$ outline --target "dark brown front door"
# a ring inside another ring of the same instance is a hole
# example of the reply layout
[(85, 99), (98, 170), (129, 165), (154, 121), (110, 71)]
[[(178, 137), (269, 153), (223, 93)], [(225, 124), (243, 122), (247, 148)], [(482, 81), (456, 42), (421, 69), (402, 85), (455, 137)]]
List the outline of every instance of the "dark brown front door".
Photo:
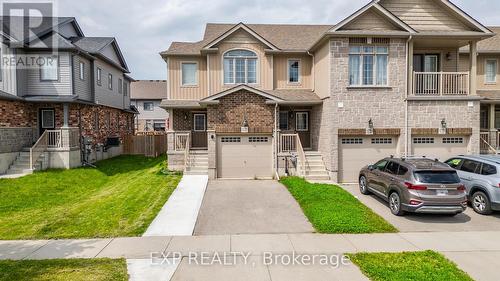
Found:
[(196, 149), (207, 148), (207, 135), (206, 128), (207, 126), (206, 113), (194, 113), (193, 116), (193, 130), (191, 136), (191, 147)]
[(51, 130), (55, 129), (55, 112), (53, 108), (41, 108), (39, 109), (38, 120), (39, 132), (40, 136), (42, 135), (45, 130)]
[(310, 135), (310, 131), (309, 129), (310, 125), (309, 116), (309, 112), (307, 111), (303, 111), (305, 112), (296, 112), (295, 120), (296, 122), (295, 127), (297, 134), (298, 134), (303, 148), (311, 148)]

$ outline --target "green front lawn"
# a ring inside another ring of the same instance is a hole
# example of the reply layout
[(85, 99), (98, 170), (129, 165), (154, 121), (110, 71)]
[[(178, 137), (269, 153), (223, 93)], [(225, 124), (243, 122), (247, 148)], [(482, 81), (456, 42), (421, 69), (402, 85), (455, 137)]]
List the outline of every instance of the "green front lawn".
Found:
[(298, 202), (307, 217), (317, 231), (321, 233), (374, 233), (397, 232), (397, 229), (375, 213), (346, 191), (338, 186), (327, 184), (316, 184), (310, 183), (301, 178), (295, 177), (282, 178), (280, 182), (285, 185)]
[(123, 280), (124, 281), (128, 280), (126, 264), (124, 259), (68, 259), (64, 260), (33, 260), (11, 261), (0, 261), (0, 281), (9, 281), (13, 280), (24, 281), (65, 281), (69, 280), (74, 281), (84, 281), (88, 280), (99, 281), (106, 281), (110, 280), (117, 281)]
[(181, 175), (165, 175), (160, 172), (164, 165), (165, 157), (149, 158), (138, 156), (120, 156), (115, 158), (97, 162), (97, 169), (89, 168), (82, 168), (67, 170), (52, 170), (40, 172), (17, 179), (0, 179), (0, 239), (37, 239), (60, 238), (82, 238), (128, 236), (139, 236), (145, 231), (180, 181)]
[(432, 251), (424, 251), (422, 252), (386, 253), (367, 253), (349, 254), (351, 261), (360, 267), (361, 271), (372, 280), (377, 281), (387, 280), (394, 281), (405, 281), (409, 280), (416, 281), (434, 280), (451, 281), (473, 281), (466, 273), (457, 268), (457, 266), (440, 254)]

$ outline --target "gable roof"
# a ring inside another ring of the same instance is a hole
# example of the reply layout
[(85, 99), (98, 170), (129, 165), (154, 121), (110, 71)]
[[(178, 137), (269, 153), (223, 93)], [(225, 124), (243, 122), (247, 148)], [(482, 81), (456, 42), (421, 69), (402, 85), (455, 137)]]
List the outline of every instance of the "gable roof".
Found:
[[(120, 68), (126, 72), (129, 72), (128, 67), (115, 38), (113, 37), (78, 37), (73, 39), (73, 44), (83, 50), (93, 55), (98, 56), (108, 62)], [(105, 47), (112, 45), (117, 56), (120, 61), (120, 65), (118, 65), (110, 58), (104, 54)]]
[(260, 41), (262, 43), (268, 47), (273, 50), (278, 50), (278, 48), (254, 31), (251, 28), (244, 24), (240, 22), (225, 32), (224, 33), (208, 43), (209, 44), (205, 45), (203, 49), (208, 49), (212, 47), (226, 38), (237, 31), (241, 29), (249, 33), (254, 37)]
[(158, 100), (167, 98), (167, 85), (168, 85), (166, 80), (137, 80), (139, 81), (132, 82), (130, 88), (131, 86), (131, 93), (130, 98), (133, 99), (158, 99)]
[(378, 0), (369, 3), (348, 17), (346, 18), (329, 30), (329, 33), (335, 32), (353, 21), (364, 14), (368, 11), (372, 9), (376, 11), (381, 15), (382, 15), (389, 21), (396, 26), (400, 28), (404, 31), (411, 33), (416, 33), (416, 31), (408, 25), (388, 11), (388, 10), (378, 4)]
[[(282, 51), (296, 51), (303, 52), (307, 51), (310, 46), (328, 30), (334, 25), (302, 25), (280, 24), (246, 24), (246, 26), (255, 32), (261, 37), (277, 48)], [(203, 40), (196, 42), (172, 42), (168, 50), (161, 53), (163, 55), (200, 55), (201, 50), (208, 44), (224, 34), (234, 27), (236, 24), (227, 24), (207, 23)]]
[(261, 96), (271, 100), (279, 102), (284, 100), (266, 92), (252, 87), (244, 84), (241, 84), (236, 86), (218, 93), (200, 100), (200, 103), (209, 103), (214, 101), (220, 98), (233, 93), (243, 90), (249, 91), (250, 92)]

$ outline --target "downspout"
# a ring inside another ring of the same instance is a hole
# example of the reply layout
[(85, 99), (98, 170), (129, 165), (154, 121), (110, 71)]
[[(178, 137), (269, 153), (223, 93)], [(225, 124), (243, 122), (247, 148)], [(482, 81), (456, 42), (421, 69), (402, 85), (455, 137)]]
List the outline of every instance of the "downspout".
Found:
[(212, 95), (211, 94), (211, 90), (210, 73), (210, 65), (209, 54), (207, 54), (206, 62), (207, 64), (207, 75), (206, 75), (208, 91), (208, 96)]
[(404, 153), (406, 158), (407, 157), (409, 152), (409, 138), (408, 134), (409, 128), (409, 122), (408, 117), (409, 119), (408, 106), (409, 86), (410, 86), (408, 82), (409, 80), (409, 72), (408, 68), (409, 62), (409, 46), (413, 37), (410, 33), (410, 35), (406, 43), (406, 64), (405, 71), (406, 75), (405, 82), (406, 89), (405, 106), (405, 134), (404, 132), (405, 138), (405, 148)]
[(278, 159), (278, 137), (279, 137), (277, 133), (277, 117), (278, 103), (275, 104), (274, 121), (274, 154), (276, 163), (275, 167), (275, 171), (276, 179), (279, 180), (278, 165), (279, 160)]
[(314, 54), (310, 53), (310, 51), (306, 51), (308, 52), (306, 53), (312, 57), (312, 69), (311, 73), (312, 83), (312, 90), (314, 93), (315, 89), (315, 58)]

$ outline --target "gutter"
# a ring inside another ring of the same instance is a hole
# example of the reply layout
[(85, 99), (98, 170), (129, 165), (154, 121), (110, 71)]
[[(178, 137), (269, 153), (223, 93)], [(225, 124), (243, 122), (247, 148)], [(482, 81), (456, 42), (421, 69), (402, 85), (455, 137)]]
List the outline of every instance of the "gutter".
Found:
[(266, 104), (275, 105), (273, 104), (280, 105), (300, 105), (304, 106), (311, 105), (318, 105), (323, 104), (323, 102), (322, 100), (314, 101), (279, 101), (269, 100), (265, 102)]
[(310, 51), (306, 51), (308, 52), (306, 53), (312, 57), (312, 71), (311, 75), (312, 81), (312, 90), (314, 93), (315, 89), (315, 58), (314, 54), (310, 53)]

